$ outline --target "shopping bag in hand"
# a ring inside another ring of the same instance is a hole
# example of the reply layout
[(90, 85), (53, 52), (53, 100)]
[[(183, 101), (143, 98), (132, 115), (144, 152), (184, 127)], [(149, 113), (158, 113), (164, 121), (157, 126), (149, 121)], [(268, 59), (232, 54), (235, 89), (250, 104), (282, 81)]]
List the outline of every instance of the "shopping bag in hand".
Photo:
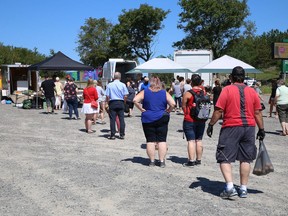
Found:
[(269, 174), (267, 173), (274, 172), (274, 168), (272, 164), (265, 146), (263, 140), (260, 140), (259, 143), (259, 151), (256, 159), (254, 168), (252, 173), (259, 176)]

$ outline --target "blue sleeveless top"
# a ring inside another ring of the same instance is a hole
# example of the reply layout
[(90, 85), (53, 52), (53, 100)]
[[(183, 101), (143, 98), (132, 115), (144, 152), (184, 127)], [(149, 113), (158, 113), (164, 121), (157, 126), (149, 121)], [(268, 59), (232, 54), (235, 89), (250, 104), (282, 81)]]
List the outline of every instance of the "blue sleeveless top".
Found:
[(142, 113), (141, 117), (142, 123), (150, 123), (160, 119), (163, 115), (164, 114), (167, 107), (166, 91), (165, 90), (161, 90), (157, 92), (153, 92), (149, 89), (145, 89), (144, 92), (143, 107), (146, 111)]

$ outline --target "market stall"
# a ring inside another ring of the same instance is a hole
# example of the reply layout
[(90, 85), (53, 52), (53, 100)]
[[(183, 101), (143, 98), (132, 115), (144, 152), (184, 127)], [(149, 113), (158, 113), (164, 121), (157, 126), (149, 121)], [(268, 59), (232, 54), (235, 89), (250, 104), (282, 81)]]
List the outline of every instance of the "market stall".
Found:
[[(40, 70), (51, 71), (62, 71), (77, 70), (75, 71), (85, 70), (89, 71), (93, 69), (93, 67), (85, 65), (70, 58), (65, 55), (61, 52), (60, 51), (53, 55), (54, 56), (48, 58), (41, 62), (32, 65), (28, 67), (29, 72), (30, 71), (36, 71), (36, 76), (38, 81), (39, 77), (39, 72)], [(39, 85), (37, 85), (36, 93), (37, 92), (39, 92)], [(37, 98), (36, 102), (36, 106), (37, 108), (39, 102)]]

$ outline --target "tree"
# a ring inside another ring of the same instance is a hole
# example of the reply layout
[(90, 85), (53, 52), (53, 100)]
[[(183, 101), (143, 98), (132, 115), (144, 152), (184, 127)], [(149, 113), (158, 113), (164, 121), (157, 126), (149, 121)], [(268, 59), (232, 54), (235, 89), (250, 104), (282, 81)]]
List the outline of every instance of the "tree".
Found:
[(56, 53), (54, 49), (50, 49), (49, 52), (51, 57), (52, 56), (56, 54)]
[(39, 62), (45, 59), (45, 55), (41, 54), (37, 51), (37, 47), (36, 49), (35, 47), (33, 51), (26, 48), (15, 47), (11, 46), (6, 46), (2, 43), (0, 43), (0, 65), (5, 64), (13, 64), (16, 62), (20, 62), (20, 63), (29, 65), (32, 64)]
[(272, 59), (272, 46), (271, 46), (273, 42), (282, 42), (284, 38), (288, 39), (288, 30), (281, 32), (277, 29), (273, 29), (268, 32), (265, 32), (261, 35), (255, 36), (250, 34), (241, 36), (235, 40), (229, 41), (227, 48), (225, 51), (225, 53), (239, 59), (252, 65), (257, 68), (268, 68), (272, 66), (277, 66), (281, 71), (281, 61), (279, 60)]
[(219, 1), (211, 0), (180, 0), (179, 3), (183, 10), (179, 15), (180, 17), (180, 21), (177, 27), (184, 30), (186, 37), (180, 41), (174, 43), (173, 46), (179, 49), (212, 49), (214, 58), (222, 57), (221, 56), (226, 46), (228, 41), (237, 38), (240, 32), (240, 28), (245, 26), (245, 19), (249, 14), (249, 10), (247, 6), (247, 0), (217, 0)]
[(222, 52), (228, 55), (232, 56), (254, 66), (257, 58), (256, 48), (255, 39), (256, 35), (255, 37), (256, 30), (255, 23), (250, 21), (246, 21), (248, 22), (244, 23), (245, 29), (242, 34), (239, 37), (229, 41), (228, 40), (225, 50)]
[(85, 20), (85, 25), (80, 27), (81, 31), (78, 35), (78, 46), (76, 49), (79, 53), (81, 61), (85, 64), (90, 65), (96, 68), (103, 65), (105, 61), (107, 61), (109, 57), (110, 48), (109, 43), (110, 45), (110, 35), (113, 25), (104, 18), (99, 19), (91, 18), (91, 17)]
[(165, 11), (160, 8), (154, 8), (146, 4), (142, 4), (139, 9), (132, 9), (128, 11), (122, 9), (122, 14), (118, 18), (119, 24), (115, 25), (112, 32), (111, 37), (111, 44), (112, 55), (116, 57), (120, 57), (127, 56), (133, 59), (134, 58), (138, 57), (146, 61), (147, 61), (153, 56), (154, 52), (152, 51), (157, 33), (165, 26), (162, 23), (162, 22), (170, 11)]
[(260, 68), (267, 68), (274, 65), (279, 66), (279, 70), (281, 70), (281, 60), (278, 60), (272, 59), (272, 43), (277, 42), (282, 42), (283, 40), (288, 38), (288, 30), (285, 31), (287, 32), (282, 32), (277, 29), (273, 29), (268, 32), (256, 37), (255, 40), (256, 49), (257, 55), (257, 60), (256, 65)]

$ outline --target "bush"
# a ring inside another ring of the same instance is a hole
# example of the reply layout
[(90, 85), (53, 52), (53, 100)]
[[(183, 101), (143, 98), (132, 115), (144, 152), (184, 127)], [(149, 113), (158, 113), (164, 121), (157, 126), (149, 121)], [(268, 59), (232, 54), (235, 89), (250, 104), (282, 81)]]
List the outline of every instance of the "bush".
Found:
[(260, 88), (262, 92), (262, 94), (271, 94), (271, 84), (267, 84), (269, 85), (262, 85)]
[(271, 67), (273, 68), (264, 69), (260, 70), (264, 73), (255, 74), (252, 76), (250, 77), (254, 77), (256, 80), (261, 82), (261, 86), (260, 88), (263, 94), (271, 94), (271, 84), (272, 80), (276, 80), (278, 79), (280, 74), (276, 67)]

